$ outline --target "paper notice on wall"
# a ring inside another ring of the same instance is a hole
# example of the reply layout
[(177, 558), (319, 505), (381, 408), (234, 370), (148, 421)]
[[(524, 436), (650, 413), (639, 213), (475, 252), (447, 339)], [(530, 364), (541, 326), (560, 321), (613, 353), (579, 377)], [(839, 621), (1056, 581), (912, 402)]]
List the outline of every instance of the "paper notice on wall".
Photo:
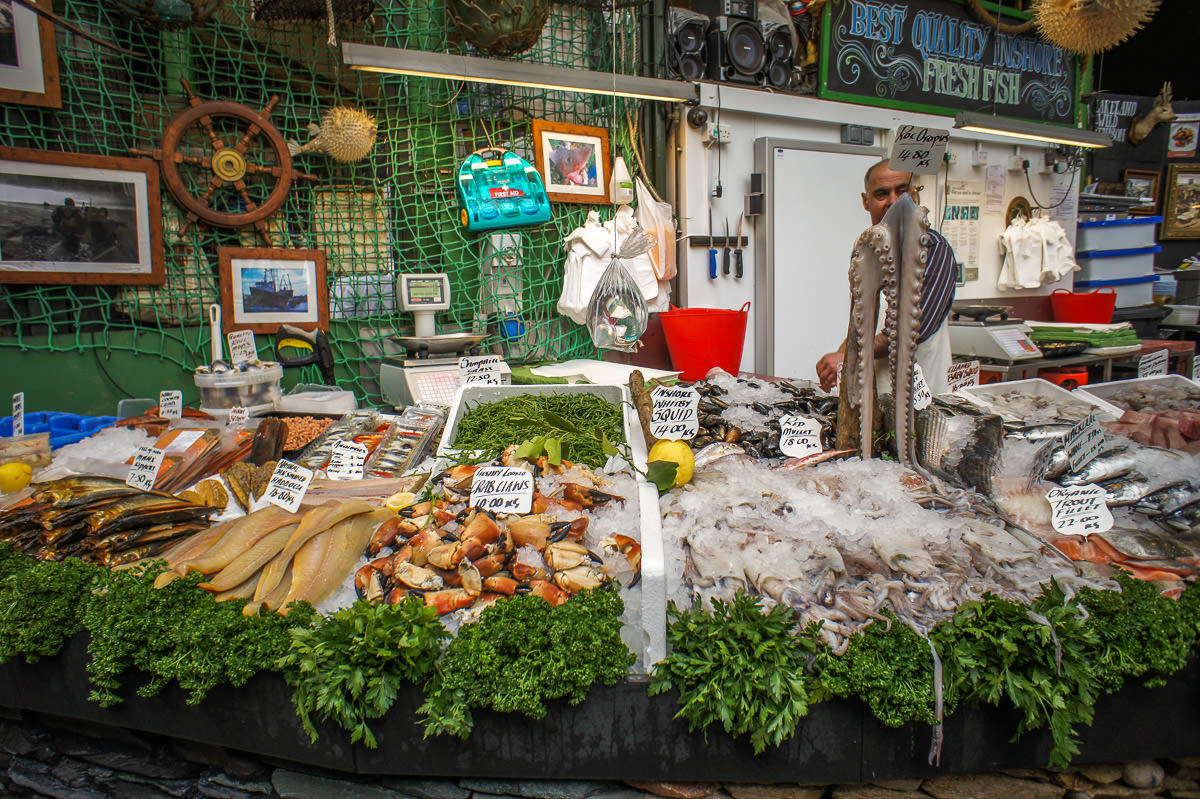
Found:
[[(1057, 220), (1076, 220), (1078, 203), (1078, 185), (1069, 172), (1065, 174), (1055, 174), (1052, 178), (1052, 184), (1049, 203), (1052, 207), (1050, 211), (1051, 218)], [(1073, 230), (1073, 226), (1066, 226), (1069, 230)]]
[(981, 226), (981, 217), (984, 193), (984, 181), (946, 181), (946, 191), (945, 210), (940, 231), (953, 248), (957, 261), (966, 267), (977, 267), (979, 263), (979, 253)]
[(1004, 210), (1003, 204), (1005, 188), (1005, 167), (998, 165), (987, 167), (986, 172), (985, 205), (985, 214), (1002, 214)]

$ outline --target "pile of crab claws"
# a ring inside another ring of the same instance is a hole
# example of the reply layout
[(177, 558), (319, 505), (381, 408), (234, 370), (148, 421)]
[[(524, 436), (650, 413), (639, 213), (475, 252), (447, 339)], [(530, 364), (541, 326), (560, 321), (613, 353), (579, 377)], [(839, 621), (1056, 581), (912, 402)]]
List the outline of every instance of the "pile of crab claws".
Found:
[(641, 560), (642, 554), (640, 544), (634, 539), (628, 536), (620, 534), (612, 534), (600, 540), (599, 544), (606, 553), (613, 556), (624, 555), (634, 572), (634, 577), (626, 587), (630, 588), (635, 587), (641, 580)]

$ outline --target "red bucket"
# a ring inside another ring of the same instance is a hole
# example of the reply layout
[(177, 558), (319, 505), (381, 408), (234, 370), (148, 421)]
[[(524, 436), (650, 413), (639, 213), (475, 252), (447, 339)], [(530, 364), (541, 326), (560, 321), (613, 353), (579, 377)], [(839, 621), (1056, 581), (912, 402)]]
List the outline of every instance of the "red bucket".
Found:
[(1054, 321), (1072, 323), (1103, 324), (1111, 323), (1115, 307), (1116, 297), (1115, 289), (1108, 287), (1088, 292), (1072, 292), (1062, 289), (1056, 289), (1050, 297)]
[(738, 310), (699, 308), (674, 309), (660, 314), (673, 368), (682, 372), (681, 379), (687, 381), (701, 381), (712, 367), (719, 367), (735, 376), (739, 370), (750, 304), (748, 301)]

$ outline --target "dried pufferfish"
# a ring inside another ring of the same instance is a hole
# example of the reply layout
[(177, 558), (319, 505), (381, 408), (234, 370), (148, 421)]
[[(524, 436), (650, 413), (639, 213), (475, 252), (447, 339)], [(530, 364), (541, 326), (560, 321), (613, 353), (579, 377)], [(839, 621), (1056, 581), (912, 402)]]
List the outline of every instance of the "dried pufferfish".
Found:
[(311, 139), (302, 146), (297, 141), (288, 141), (289, 149), (292, 156), (310, 152), (322, 152), (339, 162), (350, 163), (360, 161), (369, 155), (376, 142), (377, 124), (374, 116), (363, 111), (345, 106), (337, 106), (326, 111), (320, 125), (310, 124), (308, 128)]
[(1035, 18), (1038, 29), (1047, 40), (1076, 53), (1085, 54), (1099, 52), (1112, 48), (1136, 32), (1144, 23), (1148, 22), (1160, 5), (1160, 0), (1040, 0), (1035, 7)]

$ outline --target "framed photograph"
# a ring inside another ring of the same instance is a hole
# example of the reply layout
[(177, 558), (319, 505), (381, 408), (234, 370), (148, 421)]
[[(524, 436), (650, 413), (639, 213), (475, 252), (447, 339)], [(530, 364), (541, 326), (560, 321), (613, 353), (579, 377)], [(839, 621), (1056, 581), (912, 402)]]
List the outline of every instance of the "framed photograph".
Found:
[(1196, 164), (1173, 164), (1168, 166), (1163, 205), (1163, 222), (1160, 229), (1160, 239), (1200, 239), (1200, 163)]
[(162, 285), (164, 277), (158, 166), (153, 160), (52, 152), (0, 147), (0, 283)]
[(258, 333), (274, 333), (282, 323), (306, 329), (328, 329), (329, 305), (325, 254), (318, 250), (294, 250), (259, 248), (220, 248), (218, 252), (223, 326), (226, 333), (234, 329), (248, 329)]
[[(25, 104), (46, 107), (61, 108), (61, 99), (58, 64), (53, 23), (26, 7), (11, 0), (0, 0), (0, 102)], [(51, 0), (37, 0), (36, 5), (45, 10), (51, 10)]]
[(1155, 200), (1153, 208), (1130, 209), (1130, 213), (1136, 215), (1152, 215), (1158, 212), (1158, 185), (1160, 176), (1158, 172), (1132, 169), (1126, 169), (1123, 174), (1125, 185), (1125, 197), (1149, 197)]
[(533, 140), (536, 166), (544, 181), (548, 197), (553, 202), (605, 204), (609, 202), (608, 186), (611, 172), (608, 131), (602, 128), (558, 123), (535, 119), (532, 125)]

